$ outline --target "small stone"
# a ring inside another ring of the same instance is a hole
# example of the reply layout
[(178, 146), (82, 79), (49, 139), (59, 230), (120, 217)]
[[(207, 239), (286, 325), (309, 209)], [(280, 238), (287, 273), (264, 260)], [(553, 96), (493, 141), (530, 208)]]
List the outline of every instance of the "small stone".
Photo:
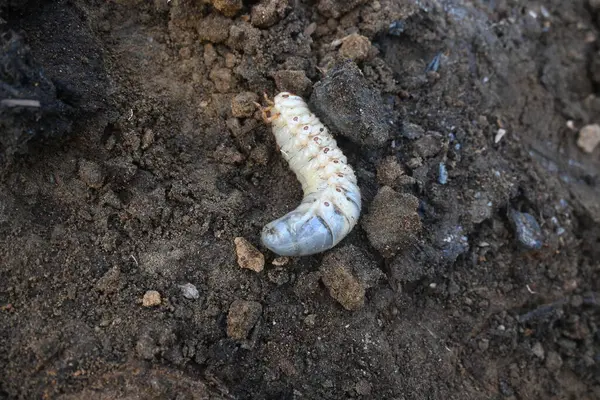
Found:
[(591, 154), (594, 150), (600, 142), (600, 124), (592, 124), (584, 127), (580, 130), (578, 139), (576, 144), (584, 151)]
[(367, 37), (354, 33), (345, 38), (344, 39), (339, 51), (339, 55), (344, 58), (350, 59), (354, 61), (359, 62), (364, 60), (368, 57), (371, 46), (371, 42)]
[(212, 3), (215, 9), (216, 9), (222, 13), (226, 16), (231, 17), (235, 16), (242, 8), (243, 6), (242, 0), (211, 0)]
[(231, 20), (220, 15), (213, 13), (202, 19), (200, 19), (196, 29), (200, 40), (203, 41), (213, 43), (221, 43), (226, 41), (229, 37), (230, 27), (232, 24)]
[(277, 88), (280, 92), (285, 91), (293, 93), (303, 97), (307, 95), (312, 83), (303, 70), (282, 70), (275, 72), (274, 77)]
[(532, 349), (532, 353), (538, 358), (542, 360), (543, 360), (545, 356), (545, 352), (543, 347), (541, 343), (540, 342), (536, 342), (533, 346)]
[(252, 117), (256, 109), (255, 102), (258, 102), (259, 97), (256, 93), (250, 92), (244, 92), (237, 95), (232, 99), (231, 104), (232, 115), (237, 118)]
[(227, 321), (227, 336), (236, 340), (241, 340), (245, 339), (258, 320), (262, 312), (262, 305), (254, 301), (236, 300), (230, 305)]
[(404, 175), (405, 171), (394, 156), (389, 156), (382, 160), (382, 161), (377, 167), (377, 180), (380, 185), (385, 186), (395, 187), (398, 183), (401, 176)]
[(254, 246), (243, 237), (236, 237), (234, 241), (236, 248), (237, 259), (238, 265), (242, 268), (250, 269), (256, 272), (260, 272), (263, 270), (265, 263), (264, 255)]
[(563, 361), (560, 355), (554, 351), (550, 351), (547, 355), (545, 364), (547, 369), (551, 371), (555, 371), (561, 368)]
[(272, 265), (277, 266), (283, 266), (289, 263), (289, 257), (277, 257), (272, 261)]
[(367, 258), (360, 249), (352, 245), (348, 245), (336, 249), (326, 254), (319, 270), (321, 273), (321, 280), (328, 289), (331, 296), (345, 308), (350, 311), (360, 309), (364, 304), (366, 289), (372, 286), (381, 274), (381, 272), (374, 263)]
[(363, 219), (362, 225), (366, 232), (370, 243), (385, 257), (391, 257), (400, 250), (408, 247), (416, 241), (417, 235), (420, 231), (422, 227), (421, 221), (417, 211), (419, 204), (418, 199), (410, 194), (404, 193), (397, 193), (392, 188), (385, 186), (379, 190), (372, 203), (368, 212)]
[(145, 307), (150, 307), (157, 306), (161, 304), (161, 296), (159, 292), (158, 291), (150, 290), (145, 293), (142, 300), (142, 305)]
[(185, 283), (187, 284), (181, 285), (179, 286), (181, 290), (183, 297), (187, 299), (198, 299), (199, 297), (199, 292), (195, 285), (194, 285), (190, 283)]
[(519, 243), (526, 248), (535, 250), (540, 249), (543, 245), (543, 237), (541, 228), (535, 218), (531, 215), (527, 213), (522, 213), (515, 210), (511, 209), (508, 216), (515, 232), (516, 237)]
[(101, 188), (104, 180), (104, 177), (100, 166), (96, 163), (92, 161), (82, 160), (79, 165), (79, 176), (82, 181), (88, 186), (92, 188), (97, 189)]

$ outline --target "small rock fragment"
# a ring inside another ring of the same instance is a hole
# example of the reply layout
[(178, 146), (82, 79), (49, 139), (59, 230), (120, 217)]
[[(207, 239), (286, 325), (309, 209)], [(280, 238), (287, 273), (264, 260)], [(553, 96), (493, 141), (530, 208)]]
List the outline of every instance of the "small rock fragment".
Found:
[(142, 300), (142, 305), (145, 307), (150, 307), (157, 306), (161, 304), (161, 296), (159, 292), (154, 290), (150, 290), (145, 293)]
[(381, 188), (371, 204), (369, 212), (365, 216), (363, 220), (362, 225), (366, 232), (370, 243), (385, 257), (390, 257), (415, 242), (418, 233), (422, 227), (421, 221), (417, 211), (419, 202), (417, 198), (409, 194), (396, 192), (391, 188), (386, 186)]
[(600, 144), (600, 124), (592, 124), (584, 127), (580, 130), (578, 139), (577, 144), (582, 150), (588, 153), (593, 152), (596, 147)]
[(237, 118), (252, 117), (256, 109), (255, 102), (258, 102), (259, 98), (257, 94), (252, 92), (244, 92), (237, 95), (232, 99), (231, 104), (232, 115)]
[(384, 145), (390, 137), (390, 127), (387, 116), (382, 106), (383, 102), (380, 93), (371, 87), (356, 64), (351, 60), (335, 65), (320, 82), (315, 85), (310, 99), (311, 107), (326, 125), (335, 132), (350, 139), (354, 142), (363, 145), (379, 147)]
[(242, 8), (243, 6), (242, 0), (211, 0), (213, 7), (222, 13), (226, 16), (231, 17), (235, 16)]
[(527, 213), (522, 213), (515, 210), (511, 209), (508, 215), (510, 221), (514, 229), (517, 240), (523, 246), (529, 249), (534, 249), (536, 250), (541, 248), (543, 244), (543, 237), (540, 225), (533, 216)]
[(195, 285), (194, 285), (190, 283), (185, 283), (187, 284), (181, 285), (179, 286), (181, 290), (183, 297), (187, 299), (198, 299), (199, 297), (199, 292)]
[(230, 305), (227, 321), (227, 336), (236, 340), (241, 340), (245, 339), (258, 320), (262, 312), (262, 305), (254, 301), (236, 300)]
[(352, 245), (349, 245), (336, 249), (326, 254), (320, 267), (321, 279), (328, 289), (331, 296), (345, 308), (350, 311), (360, 309), (364, 304), (366, 289), (372, 286), (381, 274), (375, 263), (368, 259), (359, 248)]
[(302, 97), (305, 97), (312, 85), (312, 83), (303, 70), (282, 70), (275, 72), (274, 77), (276, 85), (279, 91), (287, 91), (298, 95)]
[(339, 53), (341, 57), (349, 59), (358, 62), (365, 60), (368, 57), (371, 46), (371, 42), (367, 37), (354, 33), (343, 39), (343, 42), (339, 50)]
[(79, 165), (79, 176), (82, 181), (88, 186), (95, 189), (101, 188), (104, 180), (104, 177), (100, 166), (96, 163), (92, 161), (82, 160)]
[(236, 237), (234, 241), (236, 248), (237, 260), (240, 267), (252, 270), (256, 272), (260, 272), (263, 270), (265, 262), (264, 256), (259, 250), (243, 237)]

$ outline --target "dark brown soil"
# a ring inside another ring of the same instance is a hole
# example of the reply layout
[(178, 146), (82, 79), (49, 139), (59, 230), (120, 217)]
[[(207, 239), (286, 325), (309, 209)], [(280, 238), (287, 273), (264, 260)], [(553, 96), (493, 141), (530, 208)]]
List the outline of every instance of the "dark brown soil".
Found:
[[(232, 399), (501, 399), (600, 399), (600, 147), (588, 155), (575, 145), (579, 128), (600, 121), (600, 3), (596, 0), (476, 0), (314, 0), (168, 0), (11, 0), (1, 2), (0, 94), (5, 98), (40, 99), (40, 107), (0, 108), (0, 399)], [(309, 99), (317, 82), (324, 91), (335, 70), (356, 68), (343, 59), (352, 57), (362, 72), (310, 100), (318, 110), (336, 110), (330, 103), (339, 100), (339, 115), (321, 117), (336, 124), (360, 104), (361, 93), (379, 105), (357, 123), (357, 132), (334, 131), (357, 174), (364, 204), (362, 221), (339, 247), (324, 255), (272, 262), (276, 256), (260, 246), (260, 228), (299, 204), (302, 190), (278, 153), (270, 129), (244, 104), (263, 94), (292, 89)], [(266, 256), (262, 273), (238, 267), (233, 239), (244, 236)], [(151, 289), (160, 295), (160, 305), (143, 306), (142, 297)], [(495, 144), (499, 129), (507, 133)]]

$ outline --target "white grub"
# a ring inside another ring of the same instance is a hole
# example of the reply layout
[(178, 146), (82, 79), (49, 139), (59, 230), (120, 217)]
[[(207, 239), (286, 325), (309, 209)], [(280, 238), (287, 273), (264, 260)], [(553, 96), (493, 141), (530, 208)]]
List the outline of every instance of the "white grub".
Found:
[(310, 110), (301, 97), (283, 91), (277, 95), (271, 105), (262, 109), (264, 121), (273, 125), (273, 132), (282, 155), (302, 185), (304, 193), (304, 197), (300, 205), (294, 210), (264, 227), (261, 237), (262, 243), (273, 252), (281, 256), (305, 256), (325, 251), (337, 245), (356, 225), (361, 211), (361, 197), (354, 172), (329, 131)]

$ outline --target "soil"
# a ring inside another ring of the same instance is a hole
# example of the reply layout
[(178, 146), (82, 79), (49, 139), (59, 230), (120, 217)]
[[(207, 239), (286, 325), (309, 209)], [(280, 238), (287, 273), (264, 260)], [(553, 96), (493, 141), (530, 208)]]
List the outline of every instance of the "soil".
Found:
[[(577, 146), (578, 130), (600, 120), (600, 5), (599, 1), (327, 0), (170, 0), (2, 0), (0, 74), (2, 99), (40, 100), (39, 105), (0, 108), (0, 399), (205, 399), (330, 399), (351, 398), (422, 399), (599, 399), (600, 391), (600, 147), (588, 154)], [(263, 225), (293, 209), (302, 199), (301, 187), (278, 153), (271, 132), (248, 104), (266, 92), (270, 97), (281, 90), (293, 90), (305, 97), (329, 124), (357, 174), (363, 200), (363, 219), (340, 245), (328, 253), (282, 261), (259, 244)], [(243, 236), (265, 256), (265, 269), (259, 272), (239, 267), (234, 239)], [(357, 131), (339, 130), (358, 114)]]

